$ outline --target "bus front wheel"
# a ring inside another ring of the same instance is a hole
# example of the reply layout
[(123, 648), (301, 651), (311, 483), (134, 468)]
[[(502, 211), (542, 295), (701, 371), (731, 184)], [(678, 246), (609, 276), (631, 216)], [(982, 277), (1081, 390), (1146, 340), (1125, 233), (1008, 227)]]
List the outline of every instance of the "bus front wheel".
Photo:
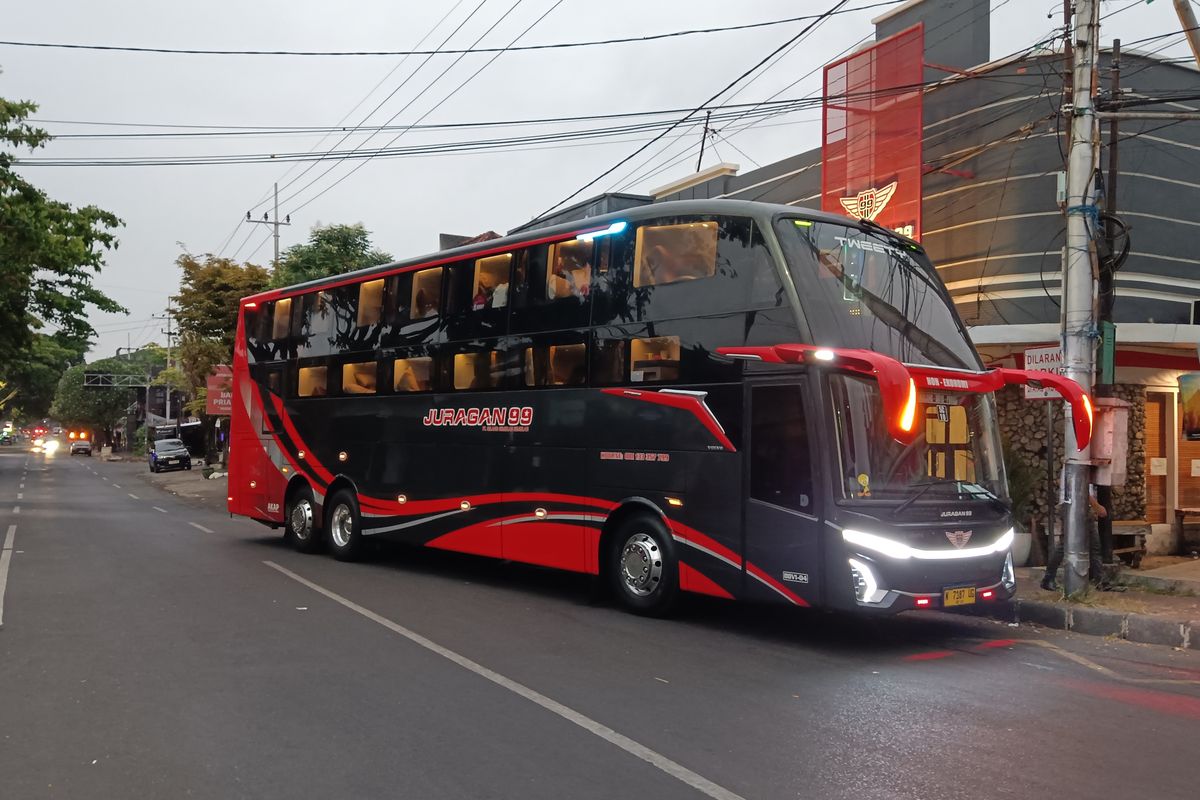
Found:
[(635, 613), (652, 616), (664, 616), (672, 610), (679, 598), (678, 564), (674, 550), (674, 543), (662, 522), (648, 515), (639, 514), (622, 522), (609, 541), (606, 570), (611, 589), (622, 605)]
[(363, 545), (359, 507), (353, 494), (347, 490), (341, 490), (335, 494), (328, 504), (326, 517), (328, 538), (331, 551), (334, 557), (342, 561), (354, 561), (361, 557)]
[(320, 548), (320, 535), (316, 528), (314, 503), (312, 491), (306, 485), (291, 494), (286, 507), (286, 538), (298, 552), (313, 553)]

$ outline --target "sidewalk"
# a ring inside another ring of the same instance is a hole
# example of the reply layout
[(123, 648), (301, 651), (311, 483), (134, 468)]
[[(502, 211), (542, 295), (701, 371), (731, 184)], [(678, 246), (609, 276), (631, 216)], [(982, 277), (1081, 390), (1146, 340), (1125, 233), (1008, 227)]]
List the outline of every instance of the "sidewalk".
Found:
[(191, 505), (221, 511), (226, 511), (227, 478), (205, 479), (203, 475), (203, 468), (197, 464), (190, 470), (179, 470), (156, 473), (150, 473), (146, 459), (126, 455), (118, 459), (102, 460), (100, 465), (117, 469), (128, 475), (172, 494)]
[(1017, 569), (1017, 595), (1008, 603), (978, 609), (979, 613), (1012, 622), (1026, 622), (1085, 634), (1116, 637), (1136, 642), (1184, 648), (1200, 649), (1200, 559), (1148, 570), (1122, 570), (1118, 578), (1118, 591), (1092, 591), (1080, 602), (1067, 602), (1059, 591), (1048, 592), (1041, 589), (1039, 584), (1044, 572), (1042, 568)]

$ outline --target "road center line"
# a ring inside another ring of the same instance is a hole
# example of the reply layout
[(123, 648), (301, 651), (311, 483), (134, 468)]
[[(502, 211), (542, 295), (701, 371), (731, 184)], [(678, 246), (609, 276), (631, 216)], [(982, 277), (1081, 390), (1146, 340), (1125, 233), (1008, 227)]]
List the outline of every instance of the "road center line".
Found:
[(14, 523), (8, 526), (3, 547), (0, 551), (0, 628), (3, 628), (3, 621), (4, 601), (8, 574), (13, 548), (13, 543), (17, 527)]
[(153, 509), (162, 513), (168, 513), (167, 510), (160, 507), (154, 506), (152, 506)]
[(113, 487), (118, 489), (123, 488), (119, 485), (114, 483), (113, 486)]
[(576, 725), (716, 800), (743, 800), (741, 796), (707, 779), (659, 753), (583, 714), (488, 668), (335, 593), (318, 585), (271, 561), (263, 563), (301, 584), (422, 647)]
[(15, 505), (12, 512), (15, 515), (20, 513), (20, 505)]
[(22, 500), (23, 498), (23, 493), (19, 492), (18, 491), (16, 498), (18, 500)]
[(195, 528), (199, 529), (203, 532), (211, 534), (215, 532), (205, 527), (194, 522), (189, 522), (188, 524)]
[(128, 493), (128, 496), (133, 499), (137, 500), (141, 499), (136, 495), (132, 493)]

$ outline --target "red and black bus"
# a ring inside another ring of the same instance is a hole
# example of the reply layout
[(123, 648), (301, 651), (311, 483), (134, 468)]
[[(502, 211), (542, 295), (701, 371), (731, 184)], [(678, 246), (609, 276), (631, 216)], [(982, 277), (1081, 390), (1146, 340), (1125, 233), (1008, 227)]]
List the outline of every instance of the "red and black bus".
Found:
[(1090, 437), (1090, 401), (1075, 383), (1046, 373), (984, 369), (935, 270), (917, 243), (870, 223), (791, 207), (736, 201), (684, 201), (648, 205), (260, 294), (243, 300), (235, 350), (228, 510), (284, 529), (296, 549), (355, 559), (371, 536), (598, 575), (630, 609), (663, 613), (683, 592), (863, 611), (888, 611), (986, 602), (1012, 595), (1011, 524), (993, 392), (1007, 383), (1034, 382), (1057, 389), (1070, 403), (1079, 442)]

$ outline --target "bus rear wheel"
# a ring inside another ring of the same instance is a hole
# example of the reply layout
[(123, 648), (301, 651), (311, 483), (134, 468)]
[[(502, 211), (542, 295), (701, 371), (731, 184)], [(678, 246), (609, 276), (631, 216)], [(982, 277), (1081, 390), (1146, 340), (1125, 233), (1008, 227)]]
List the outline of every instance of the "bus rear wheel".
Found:
[(613, 533), (606, 554), (606, 570), (611, 590), (625, 608), (639, 614), (651, 616), (665, 616), (673, 609), (679, 599), (678, 562), (675, 555), (673, 541), (662, 522), (648, 515), (638, 515), (623, 521)]
[(363, 545), (363, 537), (361, 529), (361, 516), (355, 496), (349, 490), (341, 490), (336, 493), (328, 503), (326, 516), (328, 540), (332, 555), (340, 561), (355, 561), (362, 557)]
[(306, 486), (293, 492), (286, 505), (286, 538), (298, 552), (313, 553), (320, 549), (320, 535), (316, 528), (314, 503), (312, 491)]

